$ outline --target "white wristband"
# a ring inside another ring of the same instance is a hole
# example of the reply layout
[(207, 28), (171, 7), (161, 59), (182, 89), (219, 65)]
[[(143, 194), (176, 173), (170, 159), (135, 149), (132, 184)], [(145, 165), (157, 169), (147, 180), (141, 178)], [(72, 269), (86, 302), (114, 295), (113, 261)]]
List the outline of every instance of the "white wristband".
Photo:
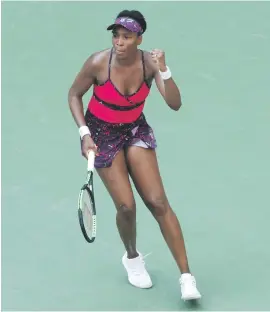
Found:
[(159, 71), (162, 79), (165, 80), (170, 79), (172, 76), (172, 74), (169, 67), (167, 66), (165, 67), (167, 68), (166, 72)]
[(86, 135), (89, 135), (87, 134), (91, 135), (89, 128), (86, 126), (82, 126), (79, 128), (79, 132), (81, 139)]

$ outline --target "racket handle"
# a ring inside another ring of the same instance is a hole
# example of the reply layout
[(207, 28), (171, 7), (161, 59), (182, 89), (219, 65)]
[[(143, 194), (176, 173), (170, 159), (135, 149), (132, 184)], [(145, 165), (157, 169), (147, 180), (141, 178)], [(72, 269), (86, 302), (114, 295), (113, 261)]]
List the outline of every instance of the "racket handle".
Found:
[(94, 151), (90, 150), (89, 154), (88, 155), (88, 171), (93, 171), (94, 169), (95, 153)]

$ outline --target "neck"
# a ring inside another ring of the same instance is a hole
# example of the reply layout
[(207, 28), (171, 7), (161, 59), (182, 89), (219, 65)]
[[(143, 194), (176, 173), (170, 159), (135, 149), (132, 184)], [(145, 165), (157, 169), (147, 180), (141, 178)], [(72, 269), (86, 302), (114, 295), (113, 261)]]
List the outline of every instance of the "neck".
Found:
[(138, 50), (137, 49), (134, 51), (130, 52), (129, 56), (128, 57), (123, 59), (119, 58), (116, 55), (115, 60), (116, 64), (122, 66), (128, 66), (133, 65), (137, 58), (137, 54)]

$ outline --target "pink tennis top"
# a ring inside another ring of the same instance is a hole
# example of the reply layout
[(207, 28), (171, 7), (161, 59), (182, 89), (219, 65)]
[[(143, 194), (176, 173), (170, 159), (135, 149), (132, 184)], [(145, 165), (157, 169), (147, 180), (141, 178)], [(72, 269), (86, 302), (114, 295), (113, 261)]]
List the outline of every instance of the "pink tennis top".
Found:
[(151, 86), (149, 86), (146, 80), (145, 69), (144, 55), (142, 50), (143, 80), (143, 81), (137, 91), (130, 95), (123, 95), (115, 86), (111, 80), (110, 77), (112, 54), (112, 50), (111, 52), (109, 62), (109, 70), (108, 79), (102, 84), (94, 86), (93, 93), (88, 105), (88, 109), (93, 115), (102, 120), (111, 123), (131, 123), (138, 119), (142, 112), (143, 111), (146, 99), (149, 95)]

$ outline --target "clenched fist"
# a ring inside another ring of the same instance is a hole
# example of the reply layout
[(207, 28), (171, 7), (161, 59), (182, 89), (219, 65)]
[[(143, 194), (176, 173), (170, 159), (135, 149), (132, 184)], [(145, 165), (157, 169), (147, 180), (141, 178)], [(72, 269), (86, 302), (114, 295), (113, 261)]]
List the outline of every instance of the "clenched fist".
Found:
[(159, 49), (154, 49), (150, 52), (153, 60), (157, 65), (160, 71), (165, 72), (166, 72), (167, 68), (166, 69), (165, 55), (164, 51), (163, 51)]

